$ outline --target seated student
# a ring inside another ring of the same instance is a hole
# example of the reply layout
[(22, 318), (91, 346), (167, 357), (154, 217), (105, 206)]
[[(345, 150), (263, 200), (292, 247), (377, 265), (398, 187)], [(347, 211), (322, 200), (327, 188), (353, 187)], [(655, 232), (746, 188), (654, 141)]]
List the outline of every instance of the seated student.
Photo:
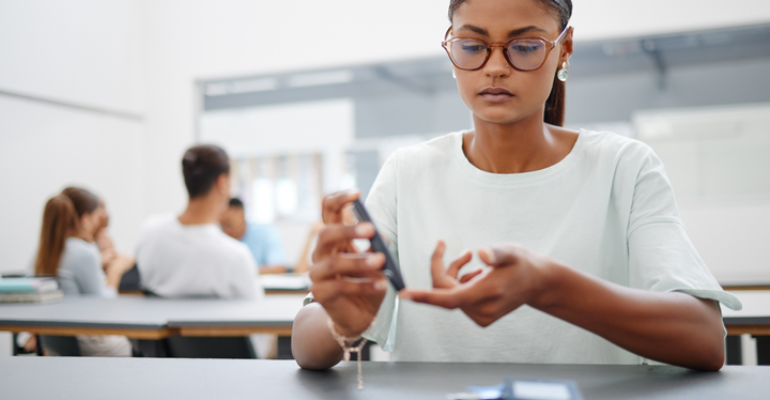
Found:
[[(230, 236), (246, 244), (260, 268), (260, 274), (284, 273), (288, 271), (287, 265), (288, 263), (280, 236), (275, 228), (270, 225), (250, 223), (246, 222), (244, 206), (242, 201), (237, 198), (231, 198), (228, 209), (223, 215), (220, 222), (223, 231)], [(320, 222), (314, 224), (307, 238), (301, 254), (292, 272), (300, 274), (308, 271), (310, 267), (309, 258), (310, 249), (316, 236), (324, 225)]]
[(222, 229), (227, 235), (245, 244), (249, 249), (259, 268), (261, 274), (278, 274), (287, 272), (289, 263), (285, 254), (281, 238), (274, 226), (266, 224), (246, 223), (244, 204), (239, 198), (231, 198), (227, 209), (222, 215), (220, 222)]
[[(66, 296), (75, 295), (93, 295), (105, 297), (115, 296), (117, 287), (124, 272), (133, 266), (133, 259), (129, 257), (118, 257), (109, 264), (105, 274), (102, 268), (101, 256), (97, 247), (93, 242), (95, 233), (99, 227), (100, 217), (97, 197), (85, 189), (71, 187), (48, 201), (45, 206), (38, 253), (35, 263), (35, 276), (57, 276), (62, 290)], [(131, 346), (127, 339), (121, 336), (77, 336), (82, 356), (131, 356)]]
[[(98, 226), (93, 241), (97, 246), (101, 255), (103, 269), (106, 271), (111, 263), (116, 261), (122, 263), (135, 261), (133, 257), (128, 255), (119, 255), (116, 251), (114, 244), (107, 228), (109, 224), (109, 215), (107, 211), (105, 202), (102, 198), (98, 198), (99, 204), (94, 213), (100, 217), (97, 222)], [(71, 197), (76, 195), (78, 188), (64, 188), (62, 193)]]
[(107, 212), (104, 200), (100, 198), (99, 201), (99, 212), (101, 216), (99, 223), (99, 228), (95, 235), (95, 241), (100, 251), (102, 259), (103, 267), (106, 269), (109, 263), (118, 257), (114, 244), (108, 230), (109, 220), (109, 215)]
[(160, 296), (169, 297), (197, 296), (231, 298), (250, 298), (262, 296), (263, 292), (257, 281), (258, 269), (246, 245), (224, 234), (218, 225), (221, 216), (228, 206), (230, 187), (228, 155), (221, 148), (211, 145), (198, 145), (187, 150), (182, 161), (184, 181), (190, 198), (185, 211), (179, 216), (170, 215), (151, 217), (143, 226), (137, 246), (136, 257), (142, 287)]
[[(302, 308), (295, 319), (292, 337), (293, 354), (301, 367), (317, 369), (333, 367), (343, 356), (342, 345), (362, 335), (393, 351), (395, 361), (429, 361), (609, 364), (638, 364), (647, 359), (700, 370), (719, 370), (725, 357), (724, 329), (719, 303), (738, 310), (741, 302), (722, 290), (691, 244), (679, 217), (673, 192), (659, 157), (644, 143), (605, 132), (564, 130), (564, 93), (572, 47), (571, 0), (450, 0), (450, 25), (444, 45), (454, 66), (459, 93), (473, 114), (474, 130), (447, 135), (425, 143), (399, 150), (385, 163), (367, 198), (368, 210), (380, 233), (390, 240), (394, 256), (398, 261), (408, 289), (396, 295), (380, 270), (384, 263), (383, 254), (357, 254), (352, 239), (372, 237), (372, 224), (342, 225), (343, 209), (360, 194), (342, 193), (325, 198), (322, 214), (327, 225), (319, 237), (310, 274), (314, 301)], [(445, 256), (458, 257), (445, 267)], [(477, 249), (478, 259), (463, 249)]]

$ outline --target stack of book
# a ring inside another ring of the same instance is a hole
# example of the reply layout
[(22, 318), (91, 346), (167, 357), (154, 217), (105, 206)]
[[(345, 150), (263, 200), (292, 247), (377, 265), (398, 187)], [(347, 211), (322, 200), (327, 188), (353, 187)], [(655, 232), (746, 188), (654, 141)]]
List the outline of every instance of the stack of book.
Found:
[(0, 278), (0, 304), (17, 303), (47, 303), (59, 300), (63, 298), (63, 293), (59, 288), (58, 282), (55, 278), (27, 277), (23, 278)]

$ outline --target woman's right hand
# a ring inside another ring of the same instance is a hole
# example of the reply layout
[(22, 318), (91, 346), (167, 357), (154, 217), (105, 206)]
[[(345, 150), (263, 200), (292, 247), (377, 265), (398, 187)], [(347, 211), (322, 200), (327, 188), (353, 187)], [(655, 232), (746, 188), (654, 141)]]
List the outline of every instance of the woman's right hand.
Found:
[(312, 256), (313, 264), (309, 275), (312, 282), (311, 291), (315, 301), (322, 306), (334, 323), (337, 333), (346, 337), (356, 337), (362, 334), (371, 324), (378, 311), (386, 293), (387, 282), (382, 270), (386, 258), (380, 253), (359, 253), (353, 245), (353, 239), (368, 239), (374, 236), (374, 226), (369, 223), (361, 223), (354, 225), (343, 225), (343, 214), (350, 203), (360, 197), (360, 193), (356, 191), (338, 193), (325, 197), (323, 205), (323, 217), (325, 226), (319, 235), (316, 248)]

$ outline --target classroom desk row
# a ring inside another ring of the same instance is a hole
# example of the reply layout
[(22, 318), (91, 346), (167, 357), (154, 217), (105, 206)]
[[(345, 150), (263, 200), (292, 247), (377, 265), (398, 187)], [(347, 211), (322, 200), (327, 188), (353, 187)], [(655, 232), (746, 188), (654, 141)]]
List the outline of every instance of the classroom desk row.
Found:
[[(91, 298), (65, 298), (62, 302), (44, 305), (0, 305), (0, 331), (25, 332), (50, 335), (99, 335), (114, 334), (139, 339), (158, 339), (177, 334), (188, 336), (242, 336), (254, 333), (270, 333), (287, 336), (291, 334), (291, 328), (294, 317), (302, 306), (304, 295), (270, 295), (259, 301), (208, 299), (166, 299), (150, 297), (122, 296), (113, 299)], [(759, 336), (770, 336), (770, 291), (732, 291), (745, 306), (738, 312), (723, 307), (724, 321), (729, 335), (749, 334)]]
[(191, 336), (244, 336), (257, 333), (267, 333), (290, 337), (294, 317), (302, 306), (304, 295), (271, 295), (259, 300), (193, 299), (166, 299), (154, 297), (121, 296), (111, 299), (88, 297), (68, 297), (58, 303), (38, 305), (0, 305), (0, 331), (29, 332), (36, 334), (65, 336), (84, 335), (122, 335), (130, 338), (155, 340), (174, 335)]
[(748, 400), (766, 400), (770, 394), (770, 367), (725, 367), (719, 372), (698, 372), (670, 366), (496, 364), (363, 362), (364, 390), (357, 390), (356, 363), (344, 363), (324, 372), (300, 370), (295, 361), (131, 358), (10, 357), (0, 362), (0, 384), (4, 398), (22, 399), (73, 398), (84, 400), (109, 398), (117, 400), (156, 399), (349, 399), (447, 399), (447, 394), (461, 392), (468, 386), (487, 386), (501, 383), (508, 377), (536, 379), (573, 380), (585, 399), (600, 400), (604, 399), (715, 400), (737, 399)]

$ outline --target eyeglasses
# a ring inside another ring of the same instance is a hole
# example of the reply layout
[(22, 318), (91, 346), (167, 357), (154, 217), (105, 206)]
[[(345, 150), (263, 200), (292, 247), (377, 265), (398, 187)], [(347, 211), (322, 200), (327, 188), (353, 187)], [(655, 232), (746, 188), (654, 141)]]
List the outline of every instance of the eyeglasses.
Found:
[(513, 39), (505, 43), (488, 43), (479, 39), (465, 38), (459, 37), (448, 39), (451, 29), (448, 30), (442, 43), (452, 63), (458, 68), (464, 70), (477, 70), (483, 67), (489, 59), (494, 47), (501, 47), (506, 58), (510, 65), (521, 71), (530, 71), (538, 69), (542, 66), (550, 53), (566, 35), (570, 28), (567, 26), (554, 42), (542, 37)]

